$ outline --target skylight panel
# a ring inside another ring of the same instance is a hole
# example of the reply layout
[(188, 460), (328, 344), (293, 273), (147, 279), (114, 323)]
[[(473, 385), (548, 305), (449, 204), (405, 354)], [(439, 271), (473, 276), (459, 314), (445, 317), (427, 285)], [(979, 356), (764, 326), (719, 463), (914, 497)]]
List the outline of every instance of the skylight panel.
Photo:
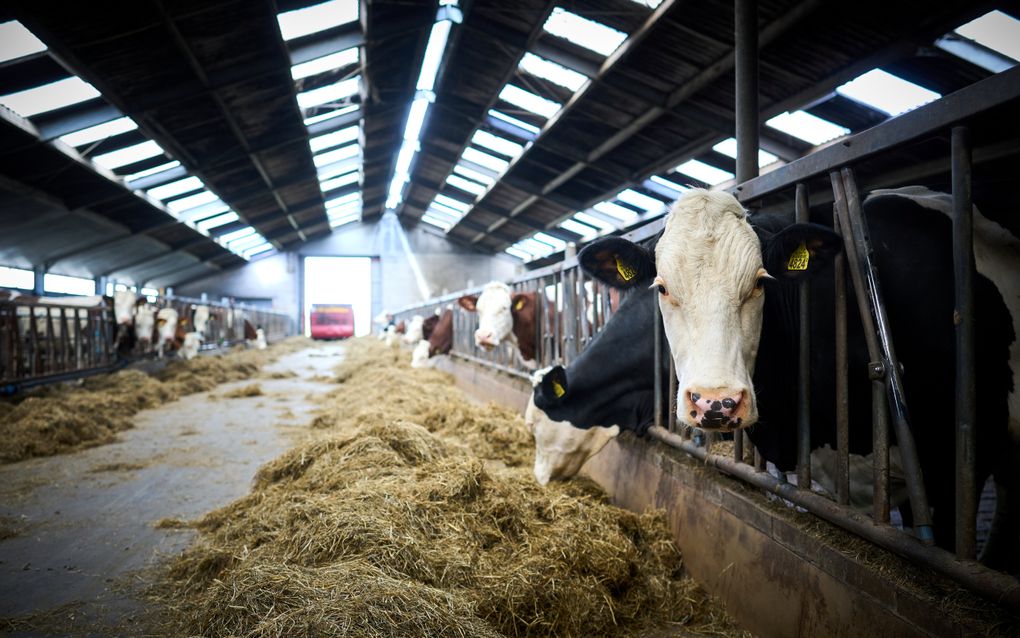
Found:
[(612, 202), (601, 202), (591, 207), (595, 210), (622, 221), (627, 222), (632, 220), (638, 216), (636, 212)]
[(597, 228), (593, 228), (573, 219), (568, 219), (560, 224), (560, 227), (581, 236), (583, 240), (587, 240), (597, 236), (599, 232)]
[(593, 226), (597, 228), (602, 232), (610, 231), (615, 229), (613, 225), (603, 220), (584, 212), (578, 212), (572, 218), (590, 226)]
[(710, 185), (715, 185), (734, 178), (734, 174), (697, 160), (692, 159), (674, 168), (674, 170), (694, 178)]
[(617, 194), (617, 199), (640, 209), (651, 212), (660, 210), (666, 205), (663, 201), (631, 189), (627, 189)]
[(331, 179), (320, 182), (320, 187), (323, 192), (326, 192), (340, 187), (358, 182), (359, 176), (358, 172), (356, 170)]
[(218, 240), (223, 246), (237, 239), (253, 235), (257, 232), (255, 228), (249, 226), (226, 234), (219, 237)]
[(325, 202), (325, 207), (328, 209), (336, 207), (354, 201), (359, 201), (361, 196), (360, 192), (357, 191), (330, 199)]
[(416, 87), (417, 90), (430, 91), (434, 90), (434, 85), (446, 46), (447, 41), (452, 25), (450, 20), (442, 20), (433, 24), (423, 57), (423, 61)]
[(307, 126), (332, 119), (351, 112), (356, 111), (361, 107), (357, 104), (351, 104), (313, 116), (304, 119), (303, 123)]
[(290, 40), (354, 21), (359, 17), (357, 0), (331, 0), (312, 6), (279, 14), (277, 18), (281, 34), (284, 40)]
[(322, 167), (341, 160), (358, 156), (360, 153), (360, 148), (358, 144), (350, 144), (347, 146), (341, 147), (337, 149), (318, 154), (313, 156), (313, 162), (316, 167)]
[(434, 201), (437, 203), (442, 204), (462, 213), (466, 213), (471, 208), (471, 204), (463, 202), (442, 194), (436, 194)]
[(536, 135), (540, 132), (540, 128), (522, 120), (513, 117), (494, 109), (489, 109), (488, 115), (522, 129), (528, 132)]
[(298, 80), (357, 63), (360, 55), (358, 47), (353, 47), (341, 51), (323, 56), (291, 67), (292, 79)]
[(354, 213), (352, 214), (335, 218), (331, 218), (329, 221), (330, 228), (334, 228), (350, 223), (357, 221), (359, 217), (359, 213)]
[(220, 201), (218, 197), (213, 193), (209, 191), (205, 191), (170, 202), (166, 205), (168, 210), (175, 214), (179, 214), (190, 209), (206, 204)]
[(348, 201), (341, 205), (335, 206), (327, 210), (327, 216), (330, 218), (347, 215), (353, 213), (361, 214), (362, 209), (362, 202), (360, 198)]
[(338, 102), (357, 94), (359, 90), (360, 76), (356, 76), (332, 84), (296, 94), (298, 105), (303, 109), (314, 107), (333, 102)]
[[(735, 138), (730, 138), (713, 146), (713, 150), (732, 158), (736, 159), (737, 155), (737, 143)], [(764, 167), (780, 159), (775, 155), (758, 148), (758, 167)]]
[(441, 203), (433, 201), (430, 205), (428, 209), (438, 214), (442, 214), (447, 216), (454, 220), (459, 220), (464, 216), (465, 212), (459, 209), (455, 209)]
[(46, 273), (43, 279), (43, 287), (46, 292), (70, 294), (75, 295), (91, 295), (95, 294), (95, 282), (91, 279)]
[(791, 135), (814, 145), (819, 145), (850, 133), (850, 130), (818, 117), (804, 111), (795, 111), (793, 112), (785, 112), (766, 121), (766, 125)]
[(556, 63), (531, 53), (525, 53), (520, 63), (519, 67), (532, 75), (542, 78), (575, 92), (587, 82), (588, 78), (582, 74)]
[(235, 252), (245, 251), (244, 250), (261, 244), (265, 242), (265, 239), (257, 233), (229, 242), (227, 248)]
[(27, 118), (42, 113), (65, 107), (95, 98), (100, 96), (100, 92), (91, 85), (76, 77), (70, 77), (58, 81), (0, 97), (0, 103), (23, 117)]
[(427, 99), (414, 99), (409, 110), (408, 119), (405, 129), (403, 139), (409, 141), (417, 143), (419, 138), (430, 103)]
[(468, 146), (465, 150), (462, 157), (466, 160), (492, 170), (500, 175), (509, 166), (509, 162)]
[(347, 173), (358, 168), (360, 164), (360, 159), (357, 155), (331, 163), (325, 163), (317, 172), (318, 178), (322, 181), (330, 179)]
[(551, 246), (536, 240), (533, 238), (529, 238), (518, 242), (517, 246), (529, 252), (538, 257), (543, 257), (549, 255), (556, 250)]
[(158, 200), (164, 200), (188, 192), (204, 188), (203, 182), (197, 177), (190, 176), (183, 179), (178, 180), (147, 190), (146, 194)]
[(28, 290), (34, 290), (34, 272), (30, 270), (0, 266), (0, 286), (10, 288), (18, 288)]
[(529, 261), (534, 258), (531, 254), (515, 246), (509, 246), (503, 251), (509, 254), (525, 261)]
[(394, 170), (396, 174), (404, 177), (406, 181), (410, 174), (410, 166), (416, 152), (417, 152), (419, 145), (416, 140), (412, 142), (405, 141), (399, 150)]
[(47, 50), (47, 46), (17, 20), (13, 20), (0, 24), (0, 59), (0, 63)]
[[(99, 155), (92, 158), (93, 163), (107, 169), (111, 170), (162, 154), (165, 151), (155, 142), (151, 140), (104, 154)], [(132, 177), (140, 176), (140, 173)]]
[(479, 171), (476, 171), (459, 163), (454, 166), (453, 172), (457, 174), (482, 183), (488, 185), (495, 182), (495, 178)]
[(940, 98), (940, 94), (879, 69), (874, 69), (835, 89), (837, 93), (893, 116), (898, 115)]
[(180, 162), (175, 160), (174, 160), (167, 163), (129, 175), (123, 178), (127, 183), (139, 179), (167, 171), (180, 166)]
[(486, 186), (471, 180), (466, 179), (456, 174), (452, 174), (446, 180), (447, 184), (476, 195), (479, 195), (485, 192)]
[(264, 244), (256, 246), (247, 250), (243, 252), (242, 256), (246, 259), (250, 259), (255, 256), (266, 252), (273, 249), (273, 245), (269, 242), (267, 240)]
[(507, 84), (501, 92), (499, 98), (514, 105), (547, 118), (549, 118), (559, 111), (562, 106), (558, 103), (544, 98), (511, 84)]
[(313, 153), (359, 139), (359, 125), (353, 125), (334, 132), (310, 138), (309, 143), (311, 149)]
[(633, 2), (640, 5), (653, 9), (657, 8), (661, 4), (663, 0), (630, 0)]
[(553, 10), (543, 27), (546, 32), (605, 56), (611, 54), (627, 38), (626, 34), (594, 21), (582, 17), (558, 7)]
[(523, 150), (523, 146), (480, 129), (475, 132), (470, 141), (477, 145), (482, 146), (512, 158), (517, 157)]
[(196, 227), (201, 230), (207, 231), (239, 220), (239, 215), (233, 211), (229, 211), (229, 212), (202, 220), (196, 223)]
[(536, 240), (551, 245), (557, 250), (563, 250), (566, 246), (566, 242), (553, 236), (543, 232), (538, 232), (532, 237)]
[(675, 192), (677, 196), (691, 189), (690, 188), (665, 178), (654, 175), (648, 179), (652, 182), (670, 190)]
[(452, 224), (441, 219), (427, 212), (420, 218), (425, 222), (437, 227), (445, 231), (449, 230), (452, 226)]
[(995, 10), (976, 19), (956, 29), (955, 32), (980, 44), (1012, 59), (1020, 61), (1020, 21), (1000, 11)]
[(59, 141), (72, 147), (79, 147), (99, 141), (115, 135), (137, 129), (137, 125), (130, 117), (122, 117), (117, 119), (80, 130), (60, 137)]

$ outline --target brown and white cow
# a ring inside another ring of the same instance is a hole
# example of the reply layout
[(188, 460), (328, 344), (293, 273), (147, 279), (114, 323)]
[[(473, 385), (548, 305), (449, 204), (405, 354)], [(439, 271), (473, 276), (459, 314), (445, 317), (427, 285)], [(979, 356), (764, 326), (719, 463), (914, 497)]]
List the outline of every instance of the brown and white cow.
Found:
[(538, 294), (534, 292), (512, 292), (509, 286), (501, 282), (489, 282), (480, 295), (465, 295), (457, 301), (463, 308), (471, 312), (477, 312), (479, 316), (479, 326), (474, 336), (476, 346), (490, 351), (506, 341), (515, 345), (524, 364), (529, 367), (534, 368), (536, 364), (536, 327), (538, 300)]
[(412, 367), (416, 368), (425, 366), (428, 359), (437, 355), (444, 355), (450, 352), (453, 342), (453, 311), (452, 306), (448, 306), (433, 322), (430, 317), (423, 322), (423, 333), (428, 325), (428, 337), (418, 342), (412, 354)]

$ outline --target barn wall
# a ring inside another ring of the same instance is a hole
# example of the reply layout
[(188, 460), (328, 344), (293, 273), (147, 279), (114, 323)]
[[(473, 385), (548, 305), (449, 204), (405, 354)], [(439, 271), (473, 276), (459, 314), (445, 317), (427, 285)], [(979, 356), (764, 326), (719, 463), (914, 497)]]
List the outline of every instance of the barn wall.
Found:
[[(449, 292), (483, 284), (491, 280), (509, 280), (517, 274), (518, 262), (512, 258), (479, 253), (453, 243), (418, 226), (402, 232), (395, 218), (385, 216), (381, 221), (349, 225), (337, 229), (329, 236), (303, 244), (294, 251), (258, 260), (240, 268), (189, 282), (175, 288), (175, 294), (196, 297), (206, 292), (212, 300), (222, 297), (247, 298), (271, 298), (275, 308), (298, 316), (301, 300), (301, 261), (304, 256), (361, 256), (377, 258), (373, 271), (373, 317), (384, 309), (392, 310)], [(424, 297), (411, 261), (407, 255), (403, 235), (407, 246), (416, 259), (426, 291)]]

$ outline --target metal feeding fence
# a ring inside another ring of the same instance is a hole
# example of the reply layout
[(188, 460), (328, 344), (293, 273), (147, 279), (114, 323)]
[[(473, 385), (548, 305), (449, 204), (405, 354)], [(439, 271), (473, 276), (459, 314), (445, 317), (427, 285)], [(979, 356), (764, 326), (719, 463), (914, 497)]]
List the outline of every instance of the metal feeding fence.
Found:
[[(0, 300), (0, 393), (11, 393), (30, 386), (82, 377), (114, 370), (133, 358), (149, 357), (155, 354), (155, 342), (141, 342), (123, 357), (118, 354), (117, 329), (112, 298), (104, 297), (96, 305), (82, 306), (80, 298), (33, 297), (28, 295)], [(293, 318), (284, 314), (244, 305), (226, 304), (178, 297), (160, 298), (152, 305), (158, 308), (171, 307), (190, 321), (196, 307), (207, 306), (209, 313), (202, 349), (232, 346), (245, 341), (245, 321), (264, 330), (268, 343), (295, 334)]]
[[(677, 376), (659, 374), (664, 348), (661, 328), (655, 342), (655, 395), (662, 398), (665, 383), (670, 383), (670, 405), (656, 405), (655, 424), (647, 431), (652, 438), (682, 451), (719, 470), (787, 500), (813, 514), (896, 553), (941, 572), (966, 587), (1015, 611), (1020, 609), (1020, 585), (1015, 578), (976, 563), (976, 504), (974, 427), (975, 423), (972, 209), (971, 196), (974, 165), (990, 164), (1020, 153), (1016, 144), (1003, 144), (997, 122), (1020, 102), (1020, 68), (1011, 69), (759, 177), (746, 178), (734, 188), (734, 194), (749, 209), (777, 199), (796, 211), (797, 222), (807, 220), (810, 201), (816, 206), (833, 203), (833, 227), (844, 239), (845, 253), (835, 261), (836, 320), (837, 472), (833, 499), (811, 490), (809, 376), (808, 287), (802, 283), (799, 307), (798, 430), (796, 484), (766, 471), (766, 462), (743, 433), (734, 437), (733, 456), (711, 454), (676, 424)], [(866, 222), (862, 214), (862, 191), (913, 182), (944, 183), (953, 195), (953, 244), (957, 325), (956, 468), (930, 468), (957, 474), (956, 554), (934, 546), (931, 519), (897, 358), (883, 301), (880, 274), (876, 271)], [(538, 292), (543, 320), (537, 322), (538, 366), (568, 365), (608, 321), (617, 305), (606, 289), (579, 269), (576, 258), (568, 255), (561, 263), (531, 272), (512, 281), (513, 291)], [(848, 281), (858, 307), (867, 345), (872, 399), (874, 490), (871, 516), (852, 509), (850, 502), (847, 335)], [(457, 306), (456, 299), (479, 290), (466, 290), (397, 313), (404, 319), (453, 304), (455, 333), (452, 356), (525, 378), (530, 374), (508, 348), (490, 353), (477, 353), (472, 337), (478, 319)], [(892, 434), (900, 449), (913, 521), (912, 534), (890, 524), (889, 443)], [(651, 240), (661, 232), (664, 222), (660, 219), (624, 236), (633, 241)], [(903, 159), (924, 153), (915, 168), (903, 167)], [(738, 119), (750, 107), (738, 103)]]

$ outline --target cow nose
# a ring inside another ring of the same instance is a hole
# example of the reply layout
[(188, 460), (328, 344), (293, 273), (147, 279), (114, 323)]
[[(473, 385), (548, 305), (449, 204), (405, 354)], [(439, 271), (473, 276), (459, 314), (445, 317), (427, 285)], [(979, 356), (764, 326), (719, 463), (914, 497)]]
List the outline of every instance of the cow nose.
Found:
[(744, 399), (747, 391), (728, 388), (702, 389), (697, 388), (691, 388), (685, 394), (685, 409), (695, 426), (707, 429), (736, 429), (741, 427), (746, 412)]
[(475, 334), (475, 341), (477, 346), (485, 348), (490, 348), (495, 347), (496, 343), (494, 341), (492, 331), (486, 331), (478, 330)]

